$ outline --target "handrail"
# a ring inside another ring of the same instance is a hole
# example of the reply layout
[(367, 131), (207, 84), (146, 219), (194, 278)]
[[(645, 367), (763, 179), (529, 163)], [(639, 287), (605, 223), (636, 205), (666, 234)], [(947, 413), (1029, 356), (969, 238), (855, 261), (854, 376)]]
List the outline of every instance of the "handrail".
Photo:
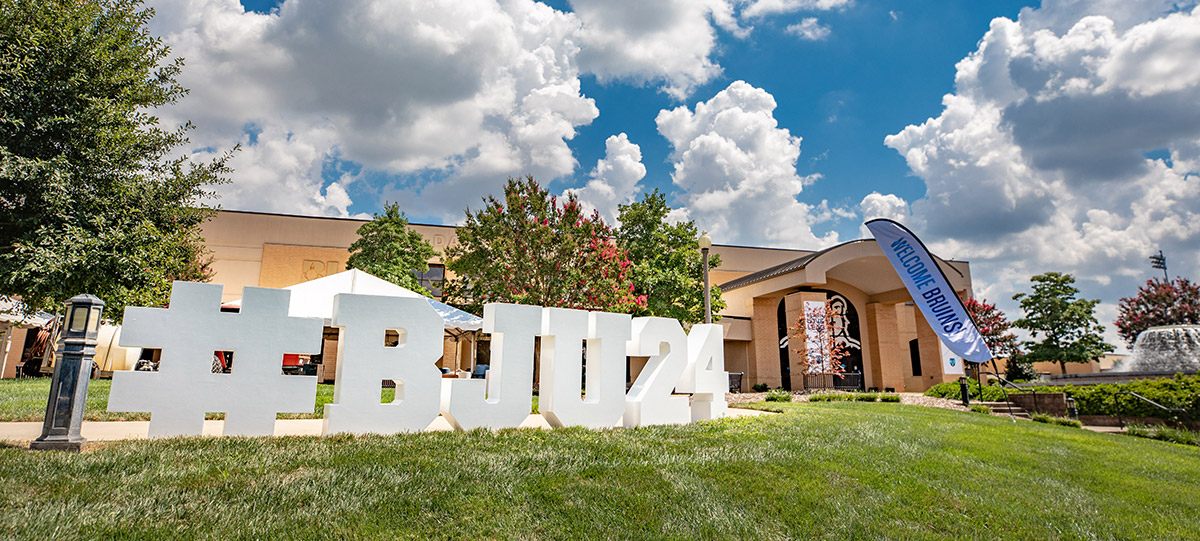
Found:
[[(1008, 405), (1008, 410), (1011, 420), (1015, 425), (1015, 416), (1012, 412), (1011, 402), (1009, 399), (1007, 392), (1004, 388), (1005, 384), (1019, 390), (1024, 390), (1023, 388), (1007, 380), (995, 372), (985, 371), (980, 371), (981, 374), (986, 374), (991, 375), (1001, 382), (1001, 390), (1004, 395), (1006, 404)], [(1036, 390), (1034, 390), (1035, 400), (1035, 407), (1036, 405)], [(983, 391), (981, 385), (980, 393), (982, 398)]]
[[(1172, 421), (1179, 422), (1178, 415), (1188, 413), (1185, 408), (1171, 408), (1164, 406), (1133, 391), (1125, 390), (1123, 391), (1117, 391), (1114, 395), (1131, 395), (1140, 400), (1158, 408), (1163, 411), (1175, 414), (1171, 418)], [(1125, 426), (1123, 418), (1123, 403), (1118, 403), (1118, 419), (1120, 427), (1124, 430)]]

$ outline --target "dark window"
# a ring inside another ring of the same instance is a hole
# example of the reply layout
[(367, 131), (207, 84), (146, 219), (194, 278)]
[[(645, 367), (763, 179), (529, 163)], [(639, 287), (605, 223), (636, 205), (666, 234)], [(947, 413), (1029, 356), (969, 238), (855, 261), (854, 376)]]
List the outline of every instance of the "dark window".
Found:
[(918, 340), (914, 339), (909, 342), (910, 356), (913, 376), (921, 376), (922, 374), (920, 354)]
[(434, 296), (438, 298), (442, 297), (442, 288), (445, 272), (444, 264), (430, 264), (428, 271), (424, 273), (414, 272), (414, 274), (419, 280), (421, 286), (429, 290)]

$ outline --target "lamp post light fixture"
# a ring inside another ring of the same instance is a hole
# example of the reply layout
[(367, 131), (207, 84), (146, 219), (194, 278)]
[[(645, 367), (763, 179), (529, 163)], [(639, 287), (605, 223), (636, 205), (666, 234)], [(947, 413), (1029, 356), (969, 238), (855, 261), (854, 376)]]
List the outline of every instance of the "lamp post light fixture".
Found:
[(93, 295), (84, 294), (73, 297), (66, 302), (66, 314), (61, 333), (42, 433), (29, 447), (35, 450), (61, 450), (79, 452), (86, 441), (81, 435), (81, 427), (89, 382), (104, 302)]
[(703, 231), (701, 235), (698, 239), (698, 244), (701, 250), (702, 256), (703, 281), (704, 291), (704, 321), (707, 325), (712, 323), (711, 304), (711, 293), (709, 277), (709, 251), (712, 245), (712, 240), (707, 231)]

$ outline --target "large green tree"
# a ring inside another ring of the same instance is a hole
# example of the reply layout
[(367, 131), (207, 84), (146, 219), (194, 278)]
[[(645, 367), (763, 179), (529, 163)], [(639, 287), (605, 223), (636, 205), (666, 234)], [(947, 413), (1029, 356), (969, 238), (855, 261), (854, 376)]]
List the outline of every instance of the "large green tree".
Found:
[(96, 294), (108, 303), (107, 316), (119, 319), (126, 304), (159, 305), (166, 301), (172, 279), (204, 279), (209, 275), (199, 227), (211, 211), (198, 203), (226, 175), (228, 154), (210, 163), (196, 163), (175, 150), (186, 143), (190, 124), (168, 129), (160, 126), (153, 109), (174, 103), (187, 92), (176, 82), (183, 60), (169, 58), (169, 49), (145, 28), (154, 13), (136, 0), (0, 0), (0, 294), (21, 298), (27, 308), (56, 310), (66, 298), (84, 292)]
[(1031, 277), (1033, 289), (1031, 293), (1018, 293), (1012, 297), (1020, 303), (1025, 316), (1013, 322), (1014, 326), (1028, 331), (1035, 340), (1023, 342), (1027, 352), (1024, 358), (1031, 362), (1051, 361), (1059, 363), (1064, 373), (1068, 362), (1084, 363), (1116, 349), (1102, 340), (1103, 329), (1093, 313), (1099, 301), (1076, 298), (1079, 291), (1074, 285), (1075, 281), (1073, 275), (1055, 272), (1049, 272)]
[(349, 248), (351, 252), (347, 265), (347, 269), (359, 269), (421, 294), (432, 297), (432, 293), (421, 285), (416, 273), (423, 273), (429, 270), (428, 260), (436, 256), (437, 252), (421, 234), (409, 228), (407, 219), (396, 203), (385, 204), (383, 214), (376, 213), (373, 220), (361, 226), (357, 231), (359, 238)]
[[(635, 315), (667, 317), (694, 323), (704, 321), (702, 259), (697, 240), (697, 229), (693, 221), (668, 222), (667, 217), (670, 210), (663, 195), (656, 189), (634, 203), (619, 206), (620, 227), (616, 231), (616, 241), (618, 248), (626, 252), (632, 264), (629, 275), (634, 285), (634, 294), (645, 296), (645, 304), (634, 311)], [(714, 314), (725, 307), (719, 287), (711, 286), (712, 310)], [(719, 267), (720, 257), (714, 254), (709, 257), (709, 269)]]
[(611, 240), (613, 232), (597, 213), (586, 215), (573, 195), (561, 202), (530, 177), (521, 180), (509, 179), (504, 189), (504, 199), (487, 196), (483, 208), (473, 212), (468, 208), (465, 223), (457, 230), (457, 242), (446, 250), (447, 269), (456, 274), (446, 284), (444, 291), (450, 301), (476, 311), (486, 303), (501, 302), (630, 313), (643, 302), (633, 294), (633, 285), (628, 276), (630, 262)]
[(1200, 324), (1200, 285), (1192, 283), (1187, 278), (1179, 278), (1169, 281), (1154, 278), (1146, 282), (1133, 297), (1120, 299), (1118, 306), (1118, 317), (1115, 322), (1119, 335), (1131, 346), (1135, 343), (1137, 336), (1143, 331), (1153, 326), (1192, 324)]

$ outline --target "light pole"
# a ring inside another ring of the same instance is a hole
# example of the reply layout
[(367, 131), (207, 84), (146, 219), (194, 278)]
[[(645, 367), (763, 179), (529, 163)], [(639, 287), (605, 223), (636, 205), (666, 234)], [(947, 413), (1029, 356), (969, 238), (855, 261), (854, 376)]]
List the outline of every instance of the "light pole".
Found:
[(1160, 249), (1158, 254), (1150, 256), (1149, 258), (1151, 262), (1152, 268), (1164, 270), (1164, 279), (1169, 282), (1170, 280), (1167, 273), (1166, 260), (1163, 253)]
[(709, 251), (712, 245), (712, 239), (704, 230), (698, 240), (698, 244), (702, 253), (703, 282), (704, 288), (704, 321), (707, 325), (712, 323), (711, 306), (711, 294), (709, 276)]

